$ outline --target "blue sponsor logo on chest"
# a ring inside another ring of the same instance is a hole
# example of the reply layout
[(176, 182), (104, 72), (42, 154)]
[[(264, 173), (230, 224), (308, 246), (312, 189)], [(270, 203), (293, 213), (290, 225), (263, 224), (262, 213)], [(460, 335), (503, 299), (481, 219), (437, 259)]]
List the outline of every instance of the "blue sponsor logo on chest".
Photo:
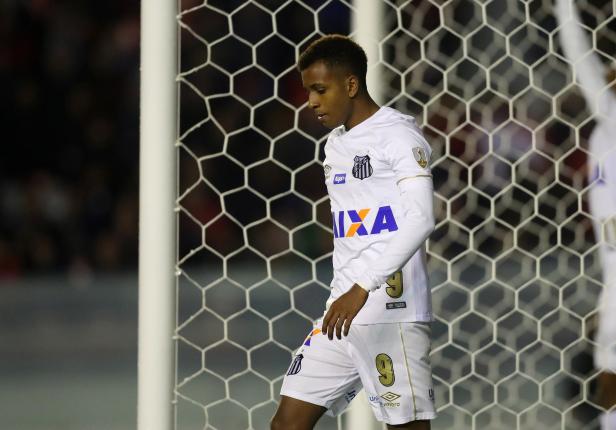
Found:
[[(368, 208), (357, 210), (345, 210), (336, 212), (332, 212), (334, 237), (337, 238), (372, 235), (387, 231), (392, 232), (398, 230), (398, 226), (392, 210), (390, 206), (382, 206), (377, 209), (377, 213), (370, 225), (363, 224), (368, 214), (372, 209)], [(348, 221), (350, 221), (350, 225), (346, 226)]]
[(344, 184), (346, 180), (346, 173), (341, 173), (339, 174), (335, 174), (333, 181), (333, 184)]

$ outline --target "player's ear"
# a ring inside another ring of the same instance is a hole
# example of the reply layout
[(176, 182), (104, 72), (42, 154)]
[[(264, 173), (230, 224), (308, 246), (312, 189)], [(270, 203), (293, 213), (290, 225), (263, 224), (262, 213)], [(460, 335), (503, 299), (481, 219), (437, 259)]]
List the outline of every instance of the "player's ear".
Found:
[(347, 91), (350, 98), (354, 98), (357, 94), (359, 90), (359, 83), (358, 78), (354, 75), (349, 75), (347, 79)]

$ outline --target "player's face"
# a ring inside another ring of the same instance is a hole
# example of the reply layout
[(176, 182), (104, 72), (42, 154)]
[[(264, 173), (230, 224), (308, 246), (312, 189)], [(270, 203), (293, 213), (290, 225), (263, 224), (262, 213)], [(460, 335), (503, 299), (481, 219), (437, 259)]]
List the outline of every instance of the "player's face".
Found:
[(347, 122), (352, 112), (352, 99), (349, 90), (349, 80), (340, 71), (334, 70), (321, 61), (314, 63), (306, 69), (301, 72), (301, 75), (304, 88), (308, 91), (308, 104), (315, 112), (319, 121), (326, 127), (332, 129)]

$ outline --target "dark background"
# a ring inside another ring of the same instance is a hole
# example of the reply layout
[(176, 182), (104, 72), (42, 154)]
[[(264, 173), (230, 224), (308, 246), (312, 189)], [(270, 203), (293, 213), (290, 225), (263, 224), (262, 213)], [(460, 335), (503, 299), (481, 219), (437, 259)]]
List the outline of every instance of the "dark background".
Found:
[(2, 143), (0, 150), (0, 278), (6, 281), (29, 275), (60, 273), (72, 279), (82, 277), (93, 271), (115, 271), (136, 268), (137, 259), (138, 131), (139, 82), (139, 3), (119, 1), (95, 2), (34, 0), (30, 1), (3, 1), (0, 19), (0, 77), (2, 81)]
[[(437, 321), (434, 325), (434, 369), (442, 427), (469, 428), (473, 414), (479, 424), (512, 429), (518, 413), (523, 429), (536, 424), (579, 429), (599, 413), (589, 401), (593, 385), (590, 337), (600, 278), (585, 195), (587, 139), (594, 127), (560, 49), (551, 1), (392, 1), (386, 9), (388, 38), (382, 42), (382, 63), (373, 70), (385, 82), (384, 103), (416, 116), (432, 146), (438, 226), (429, 243), (431, 280)], [(11, 429), (134, 429), (136, 392), (137, 249), (139, 120), (139, 3), (116, 0), (101, 2), (34, 0), (4, 0), (0, 5), (0, 345), (0, 427)], [(179, 257), (185, 257), (178, 286), (180, 416), (196, 416), (187, 426), (204, 418), (188, 397), (206, 405), (218, 396), (227, 400), (208, 409), (209, 424), (242, 428), (250, 416), (257, 428), (265, 427), (274, 407), (280, 381), (293, 349), (321, 311), (330, 277), (330, 216), (320, 166), (325, 133), (306, 106), (295, 64), (297, 53), (320, 33), (350, 33), (350, 12), (347, 1), (308, 0), (286, 4), (278, 1), (181, 0), (181, 68)], [(609, 0), (578, 1), (586, 25), (595, 32), (597, 50), (607, 67), (614, 58), (615, 15)]]

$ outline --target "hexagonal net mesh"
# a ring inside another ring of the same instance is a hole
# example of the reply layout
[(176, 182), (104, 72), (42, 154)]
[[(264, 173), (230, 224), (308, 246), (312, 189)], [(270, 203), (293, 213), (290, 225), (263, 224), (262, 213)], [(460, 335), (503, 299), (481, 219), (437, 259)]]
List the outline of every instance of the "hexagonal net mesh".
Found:
[[(379, 45), (380, 59), (369, 68), (385, 83), (385, 103), (417, 117), (432, 148), (437, 226), (427, 245), (436, 320), (433, 326), (433, 364), (439, 418), (432, 424), (435, 429), (596, 429), (599, 410), (593, 399), (592, 331), (597, 298), (602, 287), (600, 266), (587, 201), (589, 186), (586, 173), (588, 140), (595, 124), (561, 48), (551, 0), (384, 0), (386, 33)], [(282, 377), (294, 352), (323, 309), (331, 276), (331, 214), (321, 171), (326, 132), (310, 113), (295, 62), (302, 49), (319, 35), (329, 33), (351, 34), (352, 2), (339, 0), (182, 0), (178, 23), (181, 35), (180, 112), (179, 237), (177, 333), (177, 429), (265, 429), (275, 409)], [(615, 59), (616, 21), (610, 0), (584, 0), (577, 2), (587, 32), (592, 34), (596, 53), (606, 63)], [(342, 419), (323, 418), (318, 428), (341, 428)]]

